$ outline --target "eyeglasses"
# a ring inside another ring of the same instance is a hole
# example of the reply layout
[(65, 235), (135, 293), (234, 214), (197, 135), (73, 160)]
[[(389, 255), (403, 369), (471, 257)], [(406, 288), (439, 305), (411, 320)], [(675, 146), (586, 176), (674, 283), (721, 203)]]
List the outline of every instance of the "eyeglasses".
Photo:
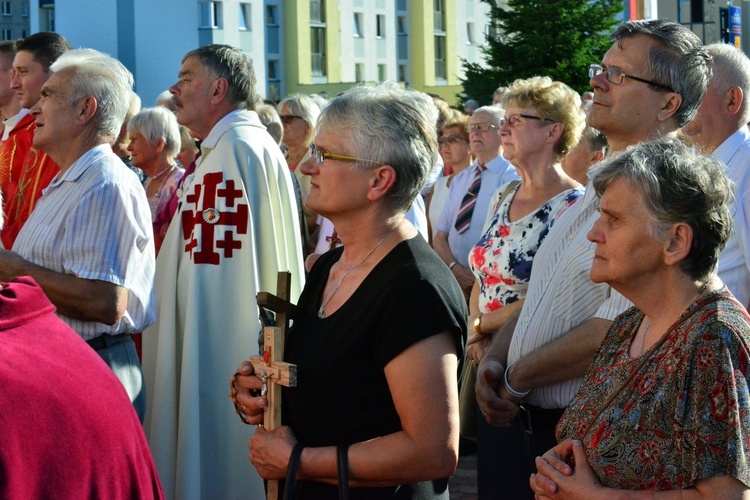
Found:
[(458, 135), (454, 134), (453, 134), (449, 136), (445, 136), (438, 138), (438, 142), (440, 146), (442, 146), (446, 143), (450, 144), (454, 144), (458, 142), (467, 142), (466, 139)]
[(473, 123), (469, 124), (468, 129), (469, 132), (480, 132), (484, 133), (491, 129), (500, 129), (497, 125), (485, 122), (480, 123)]
[(612, 66), (606, 68), (598, 64), (591, 64), (589, 67), (589, 78), (593, 78), (605, 72), (606, 79), (610, 82), (618, 85), (622, 83), (623, 78), (627, 78), (654, 86), (669, 92), (675, 92), (671, 87), (638, 77), (626, 74), (619, 68)]
[(285, 124), (289, 124), (290, 123), (295, 119), (304, 119), (300, 116), (296, 115), (280, 115), (280, 117), (281, 121)]
[(381, 166), (381, 162), (344, 155), (329, 153), (317, 148), (314, 144), (310, 144), (311, 155), (316, 164), (322, 164), (325, 159), (349, 162), (363, 162)]
[(520, 118), (537, 120), (544, 121), (548, 121), (551, 123), (556, 123), (552, 119), (523, 114), (512, 114), (514, 115), (509, 115), (501, 121), (501, 126), (505, 126), (507, 124), (509, 128), (514, 128), (523, 123)]

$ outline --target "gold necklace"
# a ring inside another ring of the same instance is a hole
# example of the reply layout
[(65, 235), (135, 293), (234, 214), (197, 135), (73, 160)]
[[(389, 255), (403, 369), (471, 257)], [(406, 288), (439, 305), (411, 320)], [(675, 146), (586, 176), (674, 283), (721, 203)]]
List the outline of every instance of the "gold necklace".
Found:
[[(710, 279), (702, 285), (699, 289), (697, 293), (690, 302), (678, 319), (678, 322), (687, 312), (692, 304), (703, 294), (711, 280)], [(649, 322), (642, 338), (641, 345), (641, 350), (639, 355), (642, 355), (645, 351), (645, 341), (650, 329), (651, 323), (649, 319)]]
[(340, 287), (343, 281), (349, 273), (364, 263), (373, 253), (390, 235), (394, 230), (400, 226), (400, 223), (395, 226), (384, 234), (377, 243), (360, 262), (346, 270), (332, 291), (324, 296), (324, 299), (318, 311), (318, 317), (323, 320), (326, 316), (325, 307)]

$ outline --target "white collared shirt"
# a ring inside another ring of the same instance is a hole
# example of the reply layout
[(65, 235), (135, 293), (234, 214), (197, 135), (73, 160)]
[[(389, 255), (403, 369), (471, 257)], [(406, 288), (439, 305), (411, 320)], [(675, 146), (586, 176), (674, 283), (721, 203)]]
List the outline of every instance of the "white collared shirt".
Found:
[(713, 156), (726, 164), (728, 168), (728, 175), (735, 184), (734, 188), (735, 198), (730, 208), (733, 218), (733, 229), (726, 246), (719, 259), (718, 268), (718, 275), (727, 287), (744, 306), (748, 307), (750, 300), (750, 228), (748, 228), (748, 215), (750, 211), (750, 131), (746, 125), (727, 138), (714, 152)]
[(36, 264), (59, 273), (71, 274), (84, 279), (107, 281), (126, 288), (128, 292), (126, 313), (122, 319), (114, 325), (72, 319), (60, 314), (60, 318), (87, 341), (103, 333), (114, 334), (140, 332), (155, 321), (155, 304), (153, 287), (155, 264), (153, 234), (150, 211), (144, 190), (135, 174), (123, 166), (122, 161), (113, 153), (109, 143), (94, 147), (85, 153), (66, 171), (57, 175), (43, 193), (36, 206), (14, 243), (13, 250), (22, 257)]
[(455, 222), (461, 207), (462, 201), (474, 179), (475, 173), (478, 165), (477, 161), (456, 175), (451, 182), (450, 188), (447, 200), (436, 226), (438, 230), (448, 233), (448, 243), (452, 253), (457, 262), (464, 267), (468, 267), (468, 259), (469, 253), (482, 235), (492, 197), (498, 188), (519, 177), (514, 167), (503, 156), (498, 156), (485, 164), (486, 168), (481, 175), (482, 180), (469, 228), (460, 235), (455, 228)]
[[(633, 304), (605, 283), (593, 283), (589, 277), (596, 245), (587, 239), (587, 234), (599, 216), (598, 210), (599, 202), (593, 186), (589, 181), (585, 194), (559, 217), (542, 243), (534, 259), (528, 291), (512, 339), (508, 356), (508, 365), (514, 363), (527, 354), (559, 337), (593, 317), (612, 320)], [(531, 404), (546, 408), (565, 408), (580, 386), (582, 379), (577, 379), (534, 389), (526, 399)], [(595, 172), (596, 166), (588, 171)]]
[(0, 143), (8, 139), (10, 133), (15, 127), (25, 116), (29, 114), (29, 109), (23, 108), (14, 116), (3, 120), (4, 129)]

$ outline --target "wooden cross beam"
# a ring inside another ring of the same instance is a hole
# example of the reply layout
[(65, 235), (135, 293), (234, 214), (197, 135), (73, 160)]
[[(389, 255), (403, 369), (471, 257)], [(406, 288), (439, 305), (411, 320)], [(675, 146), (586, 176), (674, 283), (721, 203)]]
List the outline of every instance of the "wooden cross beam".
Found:
[[(262, 292), (257, 295), (258, 304), (276, 312), (276, 326), (263, 328), (263, 351), (262, 356), (251, 356), (250, 361), (253, 366), (255, 374), (263, 379), (264, 385), (263, 391), (268, 403), (264, 418), (264, 427), (268, 430), (273, 430), (281, 426), (281, 386), (292, 387), (296, 386), (296, 366), (292, 364), (283, 362), (285, 334), (288, 328), (289, 319), (293, 316), (295, 307), (290, 301), (290, 294), (291, 274), (287, 272), (279, 272), (277, 286), (277, 295)], [(279, 487), (278, 480), (269, 480), (267, 488), (267, 500), (275, 500), (279, 499)]]

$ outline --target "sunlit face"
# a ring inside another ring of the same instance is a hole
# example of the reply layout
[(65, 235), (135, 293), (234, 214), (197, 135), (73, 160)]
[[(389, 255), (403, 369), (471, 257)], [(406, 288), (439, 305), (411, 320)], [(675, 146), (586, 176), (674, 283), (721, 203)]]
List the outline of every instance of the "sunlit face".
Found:
[[(310, 176), (311, 182), (311, 189), (304, 201), (306, 207), (313, 211), (330, 219), (337, 214), (351, 212), (365, 206), (369, 203), (366, 196), (370, 171), (351, 162), (329, 159), (325, 159), (319, 164), (311, 157), (299, 166), (302, 174)], [(322, 129), (315, 137), (313, 143), (316, 147), (324, 152), (350, 156), (354, 156), (346, 134), (330, 133)]]
[(44, 84), (49, 78), (51, 73), (44, 68), (42, 64), (34, 60), (33, 54), (28, 51), (21, 50), (16, 53), (13, 64), (14, 74), (11, 80), (11, 88), (16, 91), (22, 107), (29, 109), (39, 101), (41, 94), (41, 90)]
[[(594, 89), (593, 103), (588, 113), (588, 124), (602, 132), (615, 147), (624, 144), (634, 144), (643, 140), (659, 127), (658, 113), (663, 108), (665, 97), (672, 94), (660, 90), (656, 90), (645, 83), (624, 77), (621, 84), (613, 84), (606, 79), (605, 72), (590, 79), (590, 83)], [(657, 43), (654, 39), (646, 35), (639, 34), (615, 43), (607, 52), (602, 61), (602, 67), (618, 67), (626, 74), (652, 80), (647, 71), (647, 54)]]
[(444, 133), (441, 139), (440, 151), (444, 161), (445, 165), (453, 167), (453, 166), (464, 165), (470, 163), (470, 150), (468, 141), (464, 138), (464, 134), (459, 127), (449, 127), (444, 129)]
[(129, 135), (129, 139), (128, 152), (130, 153), (132, 165), (143, 169), (147, 174), (151, 173), (151, 167), (155, 166), (158, 162), (159, 156), (159, 151), (156, 146), (150, 144), (146, 138), (139, 131), (132, 131)]
[(530, 117), (544, 118), (538, 111), (532, 108), (523, 108), (508, 106), (505, 111), (505, 119), (500, 131), (503, 149), (503, 157), (515, 165), (522, 165), (533, 155), (545, 149), (554, 149), (554, 143), (547, 143), (549, 127), (553, 122), (541, 119), (528, 118)]
[(590, 274), (592, 281), (599, 283), (604, 281), (620, 292), (638, 288), (651, 279), (657, 270), (664, 266), (664, 244), (653, 237), (649, 231), (649, 224), (652, 219), (645, 206), (640, 190), (625, 180), (620, 179), (612, 182), (606, 189), (601, 198), (599, 219), (595, 223), (587, 236), (590, 241), (596, 244), (595, 255)]
[[(15, 90), (11, 89), (11, 83), (14, 73), (12, 65), (14, 59), (13, 54), (0, 54), (0, 107), (6, 106), (14, 101), (18, 102), (18, 96)], [(3, 116), (3, 118), (10, 118), (10, 116)]]
[(202, 65), (197, 57), (189, 57), (183, 62), (179, 75), (179, 79), (169, 90), (173, 96), (173, 101), (177, 109), (176, 114), (178, 123), (186, 126), (205, 138), (213, 124), (207, 125), (206, 110), (216, 87), (217, 78), (213, 75)]
[(197, 151), (193, 148), (189, 146), (183, 146), (180, 150), (176, 157), (180, 164), (185, 168), (192, 164), (195, 159), (197, 155)]
[(67, 72), (59, 72), (52, 75), (42, 88), (40, 93), (41, 97), (30, 110), (30, 114), (34, 117), (36, 126), (33, 139), (33, 145), (53, 156), (59, 151), (68, 147), (69, 141), (74, 137), (76, 132), (75, 127), (78, 103), (69, 104), (69, 83), (72, 76)]
[(279, 114), (282, 120), (284, 132), (282, 142), (286, 145), (292, 147), (307, 146), (310, 128), (306, 121), (291, 111), (287, 105), (281, 107)]
[[(471, 116), (469, 129), (470, 135), (470, 147), (472, 152), (480, 162), (485, 163), (498, 156), (501, 152), (501, 142), (499, 122), (494, 116), (483, 112), (478, 112)], [(489, 128), (485, 131), (478, 130), (471, 125), (480, 125), (485, 123), (495, 126)]]

